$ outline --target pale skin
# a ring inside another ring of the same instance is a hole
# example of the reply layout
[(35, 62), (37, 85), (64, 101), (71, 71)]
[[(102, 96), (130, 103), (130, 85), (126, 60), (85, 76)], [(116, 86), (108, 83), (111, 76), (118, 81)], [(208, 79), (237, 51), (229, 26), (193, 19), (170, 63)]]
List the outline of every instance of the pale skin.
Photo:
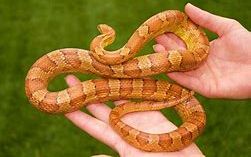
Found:
[[(251, 97), (251, 83), (249, 83), (251, 76), (251, 45), (246, 43), (251, 43), (251, 33), (241, 26), (237, 21), (217, 16), (209, 13), (191, 5), (190, 3), (185, 6), (185, 12), (194, 22), (211, 31), (218, 34), (218, 38), (210, 42), (210, 53), (208, 59), (201, 67), (196, 70), (188, 72), (178, 72), (167, 74), (167, 75), (178, 83), (199, 93), (207, 97), (216, 98), (229, 98), (242, 99)], [(111, 128), (108, 121), (111, 108), (102, 103), (97, 104), (91, 104), (86, 107), (87, 109), (94, 117), (91, 116), (81, 111), (77, 111), (64, 115), (77, 126), (95, 138), (114, 149), (122, 157), (140, 156), (149, 157), (160, 157), (165, 156), (169, 157), (192, 156), (194, 157), (203, 155), (199, 148), (194, 144), (192, 144), (181, 151), (173, 152), (150, 153), (139, 150), (128, 144)], [(167, 118), (158, 111), (151, 111), (149, 112), (142, 112), (129, 114), (123, 117), (123, 121), (131, 126), (143, 131), (153, 133), (158, 133), (169, 132), (177, 128), (174, 124), (167, 120)], [(177, 37), (169, 33), (160, 36), (155, 39), (157, 43), (154, 47), (154, 51), (166, 53), (171, 49), (181, 49), (185, 47), (184, 43), (180, 41)], [(74, 75), (68, 75), (65, 80), (69, 86), (73, 86), (81, 82)], [(116, 106), (126, 101), (123, 100), (115, 102)]]
[[(207, 97), (214, 98), (243, 99), (251, 98), (251, 85), (250, 81), (251, 77), (251, 33), (238, 22), (234, 20), (210, 14), (207, 12), (193, 7), (188, 4), (185, 8), (186, 14), (197, 24), (217, 34), (218, 38), (210, 42), (210, 46), (209, 55), (205, 63), (195, 70), (187, 72), (175, 72), (167, 74), (167, 75), (181, 85), (201, 94)], [(171, 49), (175, 49), (184, 47), (184, 45), (175, 35), (168, 33), (155, 38), (157, 43), (154, 47), (156, 52), (166, 52)]]

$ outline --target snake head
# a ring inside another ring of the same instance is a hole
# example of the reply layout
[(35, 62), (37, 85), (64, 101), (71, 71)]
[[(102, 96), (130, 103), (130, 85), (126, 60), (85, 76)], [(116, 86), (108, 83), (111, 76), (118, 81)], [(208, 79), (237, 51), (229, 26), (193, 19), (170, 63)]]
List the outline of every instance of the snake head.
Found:
[(97, 27), (97, 28), (101, 34), (105, 34), (108, 35), (109, 34), (110, 35), (115, 34), (115, 30), (110, 26), (105, 24), (99, 24)]
[(95, 37), (91, 42), (90, 47), (90, 51), (93, 57), (100, 62), (104, 64), (110, 65), (117, 64), (123, 62), (123, 57), (124, 56), (120, 55), (121, 49), (113, 51), (108, 51), (104, 49), (107, 46), (113, 43), (115, 39), (116, 33), (115, 35), (115, 30), (111, 27), (105, 24), (99, 24), (97, 27), (99, 31), (101, 34)]

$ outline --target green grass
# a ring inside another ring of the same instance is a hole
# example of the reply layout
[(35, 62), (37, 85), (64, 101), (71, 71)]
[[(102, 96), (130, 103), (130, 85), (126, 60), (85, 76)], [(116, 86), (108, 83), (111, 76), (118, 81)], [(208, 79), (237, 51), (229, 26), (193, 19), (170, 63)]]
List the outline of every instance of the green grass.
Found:
[[(115, 152), (91, 137), (74, 126), (62, 116), (49, 116), (32, 108), (24, 94), (24, 79), (29, 68), (35, 60), (45, 53), (57, 49), (65, 47), (75, 47), (88, 49), (91, 39), (98, 34), (96, 27), (98, 23), (106, 23), (114, 27), (117, 32), (117, 40), (112, 47), (113, 49), (121, 47), (140, 24), (149, 17), (154, 14), (167, 9), (177, 9), (182, 10), (187, 1), (163, 0), (126, 0), (122, 1), (114, 0), (80, 0), (72, 1), (62, 0), (58, 1), (48, 0), (18, 0), (14, 1), (6, 0), (0, 0), (0, 95), (1, 99), (0, 104), (0, 157), (25, 157), (29, 156), (38, 157), (47, 157), (58, 156), (62, 157), (71, 156), (81, 156), (85, 157), (94, 154), (108, 154), (118, 156)], [(209, 99), (199, 96), (199, 100), (204, 104), (208, 117), (206, 129), (204, 133), (197, 141), (197, 143), (206, 156), (241, 156), (243, 157), (251, 155), (251, 125), (250, 120), (251, 100), (237, 101)], [(225, 0), (215, 1), (199, 1), (191, 0), (194, 4), (213, 13), (234, 18), (241, 22), (246, 28), (251, 29), (251, 3), (246, 1)], [(53, 82), (51, 88), (58, 89), (66, 86), (61, 76), (58, 80)], [(149, 44), (143, 51), (152, 51)], [(211, 33), (208, 33), (210, 39), (217, 37)], [(82, 79), (86, 79), (86, 76), (81, 76)]]

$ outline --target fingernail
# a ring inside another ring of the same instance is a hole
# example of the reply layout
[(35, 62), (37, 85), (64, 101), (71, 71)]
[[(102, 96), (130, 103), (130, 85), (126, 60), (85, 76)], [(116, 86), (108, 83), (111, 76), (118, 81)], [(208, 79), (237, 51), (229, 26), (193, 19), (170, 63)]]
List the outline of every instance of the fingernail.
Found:
[(154, 50), (156, 49), (157, 45), (158, 44), (155, 44), (152, 46)]
[(161, 44), (156, 44), (154, 45), (153, 46), (153, 50), (156, 52), (161, 52), (160, 45)]
[(75, 77), (72, 75), (67, 75), (65, 78), (66, 81), (71, 84), (75, 82)]
[(195, 7), (193, 4), (189, 3), (187, 3), (186, 6), (190, 6)]

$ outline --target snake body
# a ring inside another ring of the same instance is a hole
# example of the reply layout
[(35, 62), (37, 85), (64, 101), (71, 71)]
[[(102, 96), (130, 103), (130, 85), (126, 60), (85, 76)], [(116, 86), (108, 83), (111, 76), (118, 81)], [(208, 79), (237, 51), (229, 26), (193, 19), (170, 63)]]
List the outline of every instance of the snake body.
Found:
[[(26, 94), (30, 102), (37, 108), (42, 111), (50, 113), (65, 113), (74, 111), (79, 109), (85, 105), (96, 102), (103, 102), (108, 100), (131, 99), (141, 99), (145, 102), (131, 102), (120, 105), (114, 108), (110, 114), (110, 124), (125, 141), (142, 150), (149, 151), (176, 151), (182, 149), (192, 143), (195, 138), (202, 132), (206, 121), (206, 117), (203, 108), (195, 98), (192, 92), (178, 85), (162, 80), (155, 80), (146, 76), (148, 76), (165, 72), (182, 71), (188, 71), (196, 68), (207, 58), (209, 46), (209, 42), (204, 32), (196, 25), (182, 12), (175, 10), (169, 10), (156, 14), (143, 23), (132, 35), (126, 44), (121, 48), (115, 51), (108, 51), (103, 48), (113, 42), (115, 38), (115, 32), (110, 26), (102, 24), (97, 27), (101, 33), (93, 39), (90, 46), (90, 51), (81, 49), (73, 48), (61, 49), (53, 51), (39, 58), (32, 66), (29, 71), (25, 80), (25, 88)], [(158, 110), (163, 109), (167, 107), (173, 107), (181, 117), (184, 123), (178, 129), (168, 133), (158, 134), (153, 134), (140, 131), (125, 124), (119, 119), (124, 115), (131, 112)], [(166, 32), (172, 32), (182, 39), (186, 45), (186, 50), (172, 50), (167, 53), (156, 53), (132, 58), (149, 40)], [(47, 90), (48, 82), (58, 74), (72, 72), (92, 73), (105, 77), (101, 79), (88, 80), (67, 89), (56, 92), (51, 92)]]

